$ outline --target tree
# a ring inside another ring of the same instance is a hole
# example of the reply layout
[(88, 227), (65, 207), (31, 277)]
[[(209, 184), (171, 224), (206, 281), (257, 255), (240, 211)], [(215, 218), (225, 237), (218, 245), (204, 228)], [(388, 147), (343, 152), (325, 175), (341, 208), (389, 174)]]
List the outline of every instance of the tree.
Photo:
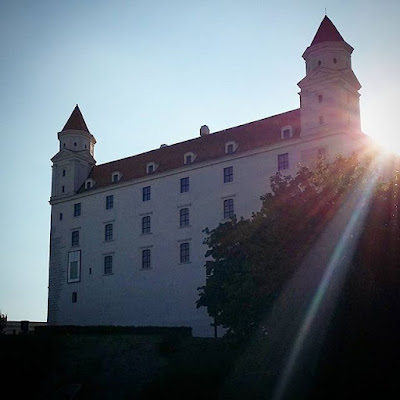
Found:
[(7, 324), (7, 315), (2, 313), (0, 310), (0, 334), (2, 334)]
[(199, 288), (200, 296), (197, 302), (197, 307), (207, 307), (208, 313), (214, 320), (216, 324), (226, 329), (228, 334), (243, 338), (260, 328), (264, 330), (268, 329), (263, 323), (263, 317), (275, 300), (284, 284), (294, 272), (302, 259), (349, 194), (355, 191), (365, 177), (370, 160), (365, 160), (361, 163), (356, 155), (346, 158), (338, 157), (331, 163), (325, 163), (320, 159), (314, 168), (300, 167), (295, 177), (284, 176), (279, 172), (270, 178), (271, 192), (261, 197), (262, 203), (261, 210), (248, 219), (232, 219), (211, 230), (205, 229), (207, 236), (204, 243), (208, 245), (206, 268), (207, 277), (205, 286)]

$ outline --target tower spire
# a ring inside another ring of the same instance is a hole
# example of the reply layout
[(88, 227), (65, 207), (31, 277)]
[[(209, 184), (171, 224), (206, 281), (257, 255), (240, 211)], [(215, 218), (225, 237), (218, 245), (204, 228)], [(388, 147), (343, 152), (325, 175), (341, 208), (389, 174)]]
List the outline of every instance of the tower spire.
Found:
[(78, 130), (90, 133), (77, 103), (74, 109), (62, 130), (62, 131), (71, 130)]

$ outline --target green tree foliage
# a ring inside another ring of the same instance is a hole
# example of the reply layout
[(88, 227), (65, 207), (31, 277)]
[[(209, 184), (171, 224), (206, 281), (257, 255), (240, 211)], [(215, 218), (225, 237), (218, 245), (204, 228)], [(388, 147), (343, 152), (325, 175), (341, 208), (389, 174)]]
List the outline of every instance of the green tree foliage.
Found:
[(0, 334), (2, 334), (7, 324), (7, 315), (2, 313), (0, 310)]
[(282, 175), (278, 173), (270, 178), (271, 192), (261, 197), (262, 203), (261, 210), (248, 219), (232, 219), (211, 230), (205, 229), (207, 236), (204, 242), (209, 248), (206, 254), (206, 285), (199, 288), (200, 296), (197, 302), (197, 307), (207, 307), (208, 312), (218, 325), (226, 329), (228, 334), (244, 338), (259, 328), (268, 330), (263, 324), (263, 317), (270, 308), (283, 286), (332, 217), (346, 199), (366, 178), (370, 160), (364, 160), (362, 164), (355, 155), (347, 158), (338, 157), (331, 163), (327, 164), (320, 159), (314, 168), (300, 167), (295, 177)]

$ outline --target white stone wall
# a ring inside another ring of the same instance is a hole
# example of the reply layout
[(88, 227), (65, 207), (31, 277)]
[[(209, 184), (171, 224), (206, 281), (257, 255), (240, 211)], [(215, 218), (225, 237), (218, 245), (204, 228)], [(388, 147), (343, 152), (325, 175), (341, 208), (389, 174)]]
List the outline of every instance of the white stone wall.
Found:
[[(196, 309), (195, 303), (198, 298), (197, 288), (205, 284), (205, 265), (204, 227), (215, 228), (223, 219), (223, 201), (227, 198), (234, 198), (235, 214), (247, 218), (261, 207), (260, 196), (269, 189), (269, 177), (277, 172), (277, 154), (289, 153), (290, 170), (281, 172), (295, 174), (303, 152), (323, 147), (329, 158), (338, 153), (350, 154), (359, 143), (348, 135), (335, 135), (326, 137), (283, 140), (275, 145), (243, 154), (237, 153), (214, 161), (189, 165), (168, 173), (156, 174), (128, 183), (115, 184), (105, 189), (93, 189), (69, 199), (54, 200), (52, 208), (49, 307), (49, 322), (59, 324), (95, 325), (100, 324), (129, 325), (153, 325), (192, 326), (194, 335), (213, 336), (213, 328), (205, 309)], [(67, 283), (68, 251), (82, 250), (80, 282)], [(180, 265), (179, 252), (181, 242), (190, 242), (190, 263)], [(184, 206), (190, 209), (190, 226), (179, 228), (179, 209)], [(141, 266), (141, 251), (145, 248), (151, 249), (151, 268), (144, 270)], [(104, 259), (106, 255), (113, 255), (113, 274), (104, 276)], [(151, 234), (141, 234), (142, 220), (143, 215), (151, 215)], [(234, 179), (229, 183), (223, 183), (223, 168), (233, 165)], [(104, 241), (105, 223), (113, 223), (113, 240), (109, 242)], [(180, 178), (189, 177), (190, 189), (188, 193), (180, 193)], [(71, 248), (71, 235), (73, 230), (80, 230), (80, 245)], [(142, 202), (142, 190), (143, 186), (151, 186), (151, 201)], [(113, 208), (106, 211), (106, 196), (112, 194), (114, 198)], [(81, 202), (81, 215), (74, 218), (74, 204)], [(72, 303), (72, 292), (77, 292), (77, 303)], [(58, 219), (61, 212), (64, 219)]]

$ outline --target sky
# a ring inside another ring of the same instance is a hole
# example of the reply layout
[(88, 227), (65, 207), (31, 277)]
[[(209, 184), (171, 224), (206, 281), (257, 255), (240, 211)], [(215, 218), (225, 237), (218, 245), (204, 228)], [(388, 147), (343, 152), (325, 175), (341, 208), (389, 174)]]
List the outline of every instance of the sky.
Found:
[(262, 1), (122, 0), (0, 0), (0, 177), (2, 184), (0, 215), (4, 227), (1, 231), (0, 250), (3, 255), (0, 265), (0, 309), (11, 320), (45, 321), (47, 317), (47, 296), (50, 217), (51, 159), (58, 151), (57, 132), (61, 130), (77, 103), (90, 131), (96, 137), (95, 158), (99, 164), (159, 148), (161, 144), (171, 144), (197, 137), (201, 125), (207, 124), (212, 132), (299, 108), (298, 83), (306, 74), (302, 53), (310, 44), (326, 12), (346, 41), (353, 47), (352, 66), (362, 86), (360, 99), (362, 130), (400, 153), (400, 136), (397, 110), (399, 87), (400, 2), (396, 0), (301, 0)]

